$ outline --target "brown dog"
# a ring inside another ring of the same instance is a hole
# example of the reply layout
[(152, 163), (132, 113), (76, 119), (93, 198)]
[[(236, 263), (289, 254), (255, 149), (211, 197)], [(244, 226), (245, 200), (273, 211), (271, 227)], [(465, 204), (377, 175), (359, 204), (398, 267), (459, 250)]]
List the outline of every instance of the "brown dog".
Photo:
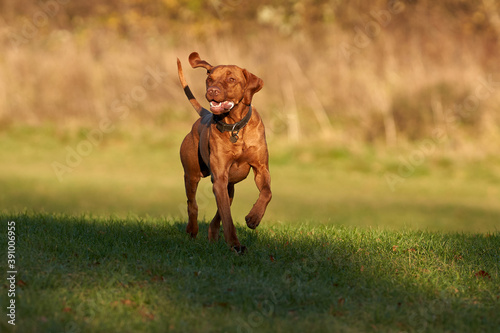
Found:
[(258, 199), (245, 219), (248, 227), (254, 229), (258, 226), (272, 197), (270, 186), (270, 176), (268, 164), (268, 152), (263, 122), (255, 109), (251, 105), (253, 95), (263, 87), (263, 81), (252, 73), (233, 65), (213, 66), (200, 58), (197, 52), (189, 54), (189, 62), (193, 68), (203, 67), (207, 70), (206, 89), (206, 98), (210, 104), (211, 112), (203, 108), (197, 101), (191, 92), (184, 78), (180, 61), (177, 59), (179, 79), (189, 100), (200, 116), (193, 126), (191, 131), (182, 142), (180, 153), (183, 166), (189, 218), (186, 232), (195, 238), (198, 232), (196, 193), (200, 178), (211, 175), (217, 206), (217, 212), (210, 224), (208, 238), (213, 241), (218, 240), (221, 220), (226, 243), (239, 253), (243, 253), (246, 249), (238, 240), (232, 218), (230, 208), (234, 195), (234, 185), (247, 177), (251, 167), (254, 172), (256, 184), (260, 192)]

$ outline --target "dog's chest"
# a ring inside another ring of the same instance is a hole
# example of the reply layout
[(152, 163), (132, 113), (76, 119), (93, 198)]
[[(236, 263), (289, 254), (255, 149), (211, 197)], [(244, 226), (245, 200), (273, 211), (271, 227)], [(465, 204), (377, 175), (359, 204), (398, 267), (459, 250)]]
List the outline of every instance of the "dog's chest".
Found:
[(249, 163), (246, 158), (241, 157), (239, 158), (234, 160), (229, 169), (229, 182), (236, 183), (241, 181), (247, 177), (251, 168)]

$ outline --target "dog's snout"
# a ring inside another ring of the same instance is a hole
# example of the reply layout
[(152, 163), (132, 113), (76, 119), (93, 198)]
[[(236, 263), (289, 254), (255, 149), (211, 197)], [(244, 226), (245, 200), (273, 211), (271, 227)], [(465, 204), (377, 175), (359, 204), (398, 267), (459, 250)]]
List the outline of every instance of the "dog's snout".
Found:
[(207, 91), (207, 95), (211, 98), (216, 98), (219, 94), (220, 96), (221, 91), (218, 87), (214, 86), (210, 86), (212, 87), (208, 87)]

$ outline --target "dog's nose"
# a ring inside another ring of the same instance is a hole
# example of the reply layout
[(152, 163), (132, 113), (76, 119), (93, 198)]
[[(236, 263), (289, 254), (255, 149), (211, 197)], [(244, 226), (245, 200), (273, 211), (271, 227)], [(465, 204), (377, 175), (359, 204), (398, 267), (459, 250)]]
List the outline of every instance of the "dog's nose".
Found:
[(214, 98), (218, 96), (221, 92), (219, 88), (214, 86), (212, 86), (207, 89), (207, 93), (209, 97)]

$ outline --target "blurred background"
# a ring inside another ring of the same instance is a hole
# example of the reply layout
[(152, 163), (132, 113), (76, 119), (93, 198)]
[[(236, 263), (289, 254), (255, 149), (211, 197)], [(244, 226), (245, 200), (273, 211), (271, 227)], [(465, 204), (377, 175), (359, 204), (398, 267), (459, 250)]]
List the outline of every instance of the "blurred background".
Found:
[[(236, 64), (263, 78), (265, 85), (252, 101), (264, 119), (270, 148), (273, 198), (263, 223), (304, 223), (343, 224), (367, 227), (412, 228), (450, 231), (497, 231), (500, 218), (500, 60), (500, 4), (494, 0), (471, 1), (459, 0), (384, 0), (364, 1), (288, 0), (268, 1), (218, 0), (200, 1), (172, 0), (88, 1), (48, 0), (44, 1), (0, 0), (0, 208), (5, 212), (36, 212), (130, 216), (154, 216), (183, 220), (186, 216), (182, 172), (177, 149), (197, 116), (185, 97), (177, 78), (176, 58), (180, 59), (193, 92), (204, 105), (204, 70), (191, 70), (186, 57), (195, 50), (211, 64)], [(240, 224), (258, 196), (251, 177), (235, 189), (234, 217)], [(200, 218), (210, 220), (216, 210), (209, 180), (204, 181), (199, 190)]]

